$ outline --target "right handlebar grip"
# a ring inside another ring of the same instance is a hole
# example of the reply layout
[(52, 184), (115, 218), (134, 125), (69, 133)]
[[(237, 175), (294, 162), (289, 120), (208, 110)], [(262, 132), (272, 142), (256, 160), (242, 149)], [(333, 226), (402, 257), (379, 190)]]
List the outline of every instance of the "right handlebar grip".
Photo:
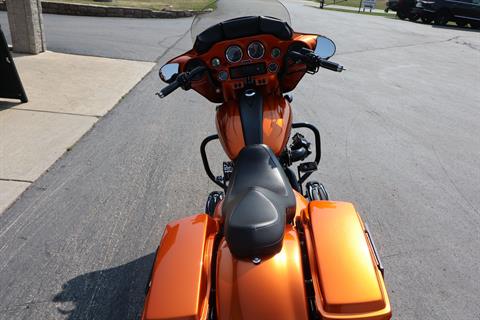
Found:
[(344, 67), (341, 65), (334, 62), (329, 61), (324, 59), (319, 59), (319, 66), (326, 69), (337, 72), (340, 72), (344, 70)]

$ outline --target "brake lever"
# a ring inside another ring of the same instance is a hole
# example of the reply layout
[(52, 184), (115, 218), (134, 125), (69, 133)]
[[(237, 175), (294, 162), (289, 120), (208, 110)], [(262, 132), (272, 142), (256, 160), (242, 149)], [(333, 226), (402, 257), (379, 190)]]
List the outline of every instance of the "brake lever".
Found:
[(306, 48), (301, 48), (301, 52), (291, 51), (288, 53), (289, 57), (299, 60), (303, 62), (307, 65), (307, 68), (312, 74), (317, 72), (319, 67), (321, 67), (332, 71), (339, 72), (346, 70), (343, 66), (334, 62), (329, 61), (320, 57), (316, 55), (313, 51)]

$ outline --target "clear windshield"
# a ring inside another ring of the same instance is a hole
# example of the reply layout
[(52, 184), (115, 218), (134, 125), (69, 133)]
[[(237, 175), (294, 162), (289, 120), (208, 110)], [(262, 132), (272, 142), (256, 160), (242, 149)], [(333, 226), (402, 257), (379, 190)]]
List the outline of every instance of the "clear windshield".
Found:
[(199, 34), (211, 26), (230, 19), (247, 16), (267, 16), (276, 18), (286, 22), (291, 26), (290, 14), (284, 5), (277, 0), (218, 0), (213, 2), (212, 6), (214, 11), (197, 15), (193, 21), (191, 28), (192, 41), (194, 42), (198, 34)]

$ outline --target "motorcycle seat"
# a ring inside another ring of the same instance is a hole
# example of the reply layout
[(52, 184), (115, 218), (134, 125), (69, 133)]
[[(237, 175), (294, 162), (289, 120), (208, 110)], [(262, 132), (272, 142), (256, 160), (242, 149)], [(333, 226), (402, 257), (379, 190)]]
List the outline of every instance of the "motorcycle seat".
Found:
[(224, 230), (226, 240), (231, 252), (239, 258), (249, 258), (266, 256), (274, 254), (281, 250), (286, 222), (290, 223), (295, 215), (296, 199), (287, 177), (277, 158), (268, 146), (260, 144), (246, 146), (241, 152), (235, 162), (232, 177), (226, 193), (222, 208), (222, 213), (225, 218)]

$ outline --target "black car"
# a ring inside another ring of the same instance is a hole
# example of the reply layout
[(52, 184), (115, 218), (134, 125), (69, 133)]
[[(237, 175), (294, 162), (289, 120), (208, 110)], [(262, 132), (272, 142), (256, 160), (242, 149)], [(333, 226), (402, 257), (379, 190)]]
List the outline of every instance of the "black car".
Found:
[(414, 21), (418, 20), (419, 16), (413, 9), (415, 9), (416, 4), (416, 0), (387, 0), (386, 4), (386, 8), (385, 11), (388, 12), (389, 10), (396, 11), (396, 16), (403, 20), (404, 20), (408, 18), (409, 20)]
[(417, 0), (416, 6), (412, 11), (419, 16), (424, 23), (431, 23), (433, 20), (436, 25), (445, 25), (450, 21), (454, 21), (459, 26), (465, 27), (468, 23), (473, 28), (480, 28), (480, 0)]

